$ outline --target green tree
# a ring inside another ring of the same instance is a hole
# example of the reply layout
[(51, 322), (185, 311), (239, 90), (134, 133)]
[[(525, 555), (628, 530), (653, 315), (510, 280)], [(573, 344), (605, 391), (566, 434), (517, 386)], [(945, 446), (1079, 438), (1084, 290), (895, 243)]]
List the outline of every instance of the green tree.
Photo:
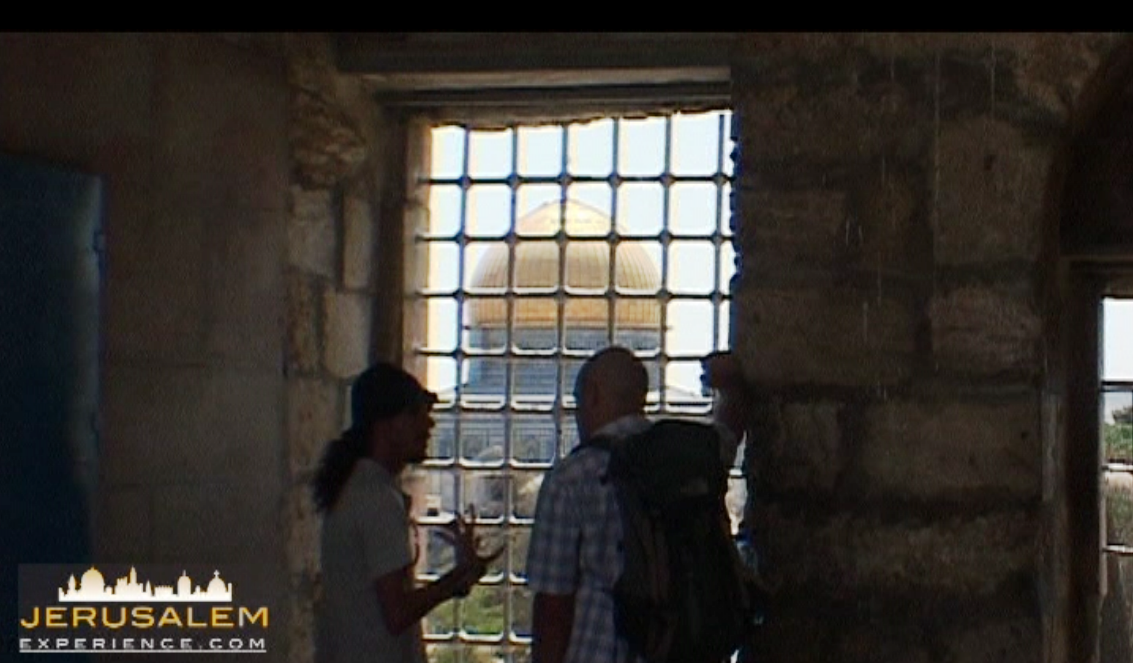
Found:
[[(1113, 424), (1103, 424), (1102, 434), (1105, 458), (1109, 460), (1120, 460), (1133, 463), (1133, 423), (1122, 422)], [(1117, 421), (1117, 415), (1122, 411), (1118, 410), (1114, 417)]]

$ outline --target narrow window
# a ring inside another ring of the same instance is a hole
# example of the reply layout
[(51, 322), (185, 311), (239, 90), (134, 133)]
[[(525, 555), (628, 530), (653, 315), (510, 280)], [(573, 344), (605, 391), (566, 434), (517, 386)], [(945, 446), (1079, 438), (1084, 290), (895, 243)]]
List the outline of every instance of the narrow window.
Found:
[(1133, 623), (1133, 559), (1133, 435), (1133, 299), (1105, 298), (1102, 303), (1101, 429), (1099, 437), (1101, 441), (1104, 483), (1103, 538), (1103, 579), (1106, 589), (1101, 621), (1102, 660), (1128, 660), (1133, 653)]

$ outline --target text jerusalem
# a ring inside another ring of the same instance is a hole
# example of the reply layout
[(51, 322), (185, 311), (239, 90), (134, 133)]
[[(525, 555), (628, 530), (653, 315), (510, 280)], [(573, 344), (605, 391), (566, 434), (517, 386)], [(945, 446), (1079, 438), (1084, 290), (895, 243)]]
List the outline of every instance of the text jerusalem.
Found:
[(34, 607), (30, 616), (21, 618), (20, 624), (24, 629), (53, 628), (64, 629), (85, 626), (95, 629), (149, 628), (192, 628), (211, 629), (244, 628), (257, 625), (266, 629), (269, 622), (269, 612), (267, 607), (260, 607), (254, 610), (242, 606), (238, 608), (217, 606), (205, 609), (189, 607), (179, 609), (173, 605), (160, 610), (150, 606), (120, 607), (52, 607)]

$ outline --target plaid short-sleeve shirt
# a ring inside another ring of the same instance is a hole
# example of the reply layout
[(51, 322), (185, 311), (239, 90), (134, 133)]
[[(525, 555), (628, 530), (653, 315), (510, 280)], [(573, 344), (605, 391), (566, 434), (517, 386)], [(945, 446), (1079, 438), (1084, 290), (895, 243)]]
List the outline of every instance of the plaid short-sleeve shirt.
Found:
[[(631, 660), (627, 645), (615, 634), (612, 590), (623, 566), (620, 549), (622, 533), (620, 517), (613, 487), (601, 483), (609, 457), (608, 452), (595, 448), (582, 448), (562, 459), (546, 477), (539, 492), (527, 561), (527, 580), (533, 592), (555, 595), (575, 594), (573, 627), (564, 663), (626, 663)], [(619, 438), (648, 428), (650, 422), (642, 416), (629, 416), (612, 422), (595, 433)]]

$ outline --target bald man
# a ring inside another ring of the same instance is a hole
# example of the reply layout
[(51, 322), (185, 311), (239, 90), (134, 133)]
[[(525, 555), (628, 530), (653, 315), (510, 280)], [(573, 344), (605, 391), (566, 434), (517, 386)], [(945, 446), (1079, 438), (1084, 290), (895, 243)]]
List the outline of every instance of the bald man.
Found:
[[(586, 443), (597, 437), (623, 438), (643, 431), (651, 425), (644, 412), (648, 388), (648, 373), (639, 359), (628, 349), (613, 345), (594, 354), (583, 364), (575, 383), (576, 421), (581, 444), (567, 457), (561, 460), (545, 478), (538, 498), (526, 569), (528, 584), (535, 593), (533, 619), (533, 658), (535, 663), (628, 663), (634, 661), (627, 643), (615, 632), (613, 590), (623, 565), (620, 543), (622, 527), (614, 488), (600, 479), (606, 472), (609, 452)], [(738, 437), (738, 422), (725, 421), (724, 445), (736, 449), (731, 438)], [(706, 382), (712, 366), (705, 364)]]

